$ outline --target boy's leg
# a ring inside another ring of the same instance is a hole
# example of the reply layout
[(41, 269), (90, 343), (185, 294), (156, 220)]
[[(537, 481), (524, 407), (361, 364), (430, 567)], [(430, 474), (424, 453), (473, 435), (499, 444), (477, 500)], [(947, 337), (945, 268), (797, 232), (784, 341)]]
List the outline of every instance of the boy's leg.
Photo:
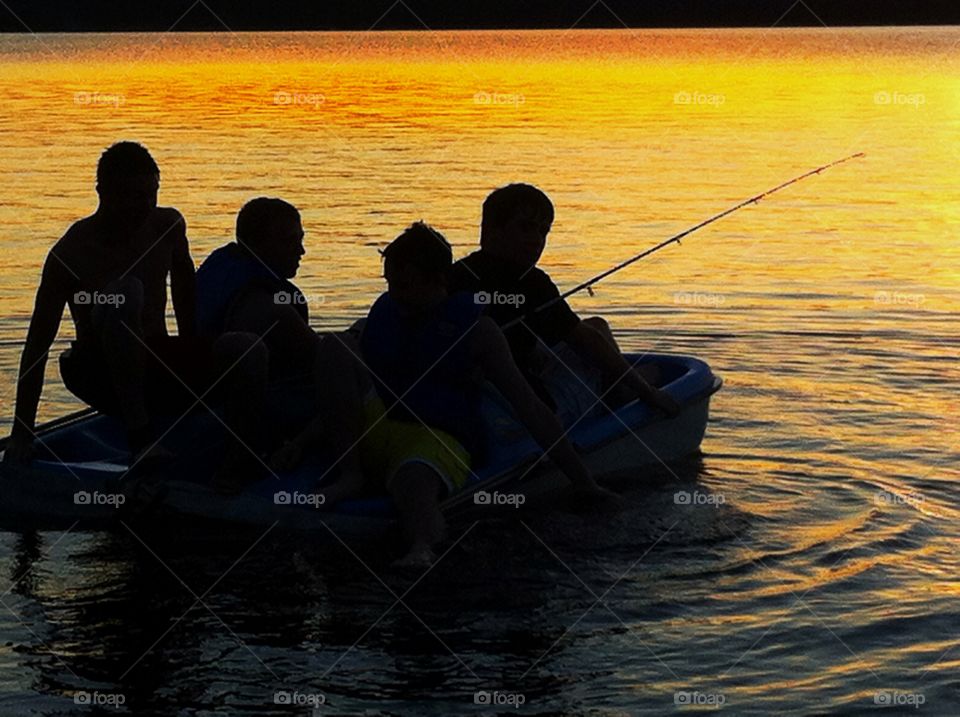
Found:
[(149, 418), (146, 407), (144, 378), (146, 357), (141, 320), (144, 297), (143, 286), (137, 278), (128, 277), (108, 284), (101, 293), (114, 297), (113, 303), (95, 305), (91, 313), (92, 323), (99, 336), (103, 357), (117, 395), (121, 419), (128, 434), (131, 451), (136, 452), (146, 446)]
[[(212, 346), (214, 370), (213, 382), (218, 382), (213, 389), (217, 396), (222, 396), (226, 423), (233, 435), (228, 437), (228, 446), (221, 469), (217, 471), (214, 484), (226, 491), (228, 483), (235, 483), (237, 488), (245, 482), (242, 473), (258, 474), (263, 467), (254, 455), (264, 448), (268, 430), (264, 422), (269, 353), (265, 345), (256, 334), (241, 332), (229, 332), (217, 339)], [(209, 405), (210, 398), (203, 400)]]
[[(317, 477), (321, 480), (320, 492), (324, 495), (326, 508), (331, 508), (341, 500), (358, 494), (366, 484), (360, 456), (361, 443), (366, 430), (365, 401), (372, 384), (364, 367), (342, 334), (317, 339), (314, 349), (313, 371), (307, 376), (300, 397), (307, 395), (312, 416), (297, 427), (298, 433), (272, 454), (271, 461), (276, 471), (291, 470), (300, 463), (305, 453), (316, 450), (321, 451), (332, 459), (332, 463), (326, 472)], [(340, 477), (331, 485), (324, 479), (334, 468), (338, 468)]]
[(598, 332), (612, 345), (619, 351), (620, 348), (613, 334), (608, 322), (600, 316), (595, 316), (583, 319), (583, 323)]
[(400, 560), (399, 564), (430, 564), (436, 558), (432, 547), (442, 540), (445, 529), (445, 522), (440, 509), (440, 495), (444, 487), (443, 482), (435, 470), (422, 463), (414, 462), (403, 465), (397, 472), (390, 483), (389, 490), (399, 513), (400, 524), (408, 549), (405, 557)]
[(350, 346), (342, 336), (326, 336), (318, 345), (315, 366), (318, 405), (320, 409), (316, 422), (322, 426), (322, 435), (340, 469), (341, 477), (338, 483), (344, 483), (343, 488), (354, 492), (362, 487), (363, 481), (359, 446), (364, 427), (363, 400), (371, 384), (365, 369)]
[[(583, 319), (584, 323), (602, 335), (618, 352), (622, 352), (607, 321), (601, 317), (596, 316)], [(660, 371), (656, 364), (649, 362), (634, 364), (634, 370), (644, 378), (650, 385), (655, 386), (659, 385), (660, 377)], [(633, 393), (628, 390), (617, 385), (611, 392), (608, 403), (619, 405), (633, 398)]]

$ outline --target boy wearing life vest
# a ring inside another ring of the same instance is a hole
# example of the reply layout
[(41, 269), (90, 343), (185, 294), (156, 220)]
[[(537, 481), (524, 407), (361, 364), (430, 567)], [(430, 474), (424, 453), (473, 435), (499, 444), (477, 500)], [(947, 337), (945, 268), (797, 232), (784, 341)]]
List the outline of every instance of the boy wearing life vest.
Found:
[(198, 323), (202, 336), (215, 337), (231, 332), (249, 332), (261, 338), (269, 353), (269, 380), (266, 395), (249, 394), (246, 399), (266, 413), (271, 402), (280, 404), (262, 424), (259, 445), (273, 452), (269, 467), (255, 460), (214, 475), (214, 488), (223, 493), (235, 493), (269, 469), (288, 470), (300, 462), (303, 454), (324, 447), (336, 457), (341, 479), (324, 491), (325, 505), (331, 508), (341, 496), (355, 493), (363, 484), (357, 445), (362, 427), (361, 392), (369, 381), (345, 338), (320, 335), (310, 327), (307, 300), (293, 281), (304, 253), (304, 232), (298, 210), (283, 199), (260, 197), (245, 203), (236, 219), (236, 241), (218, 248), (204, 261), (197, 273)]
[(481, 314), (484, 307), (475, 303), (472, 294), (448, 294), (447, 278), (452, 262), (452, 251), (445, 238), (424, 223), (413, 224), (383, 251), (384, 273), (389, 289), (371, 307), (361, 338), (362, 356), (375, 382), (379, 400), (367, 404), (369, 432), (362, 449), (369, 475), (384, 482), (397, 507), (409, 549), (402, 563), (428, 564), (434, 560), (433, 546), (442, 539), (445, 524), (439, 506), (441, 498), (464, 487), (472, 466), (482, 461), (483, 431), (480, 409), (480, 380), (487, 379), (497, 388), (538, 443), (570, 480), (577, 492), (587, 500), (614, 503), (618, 497), (596, 485), (551, 410), (540, 400), (514, 362), (505, 337), (493, 320)]
[[(500, 326), (516, 322), (504, 331), (515, 361), (523, 374), (546, 402), (554, 407), (565, 426), (570, 426), (603, 404), (615, 408), (636, 398), (646, 401), (672, 417), (680, 409), (670, 395), (651, 386), (643, 374), (644, 368), (631, 366), (623, 356), (606, 321), (599, 317), (581, 319), (560, 296), (560, 292), (547, 273), (538, 267), (554, 217), (554, 205), (540, 189), (527, 184), (511, 184), (494, 190), (483, 203), (479, 249), (456, 263), (451, 274), (450, 291), (469, 291), (487, 310), (487, 315)], [(542, 311), (533, 311), (549, 302), (551, 306)]]

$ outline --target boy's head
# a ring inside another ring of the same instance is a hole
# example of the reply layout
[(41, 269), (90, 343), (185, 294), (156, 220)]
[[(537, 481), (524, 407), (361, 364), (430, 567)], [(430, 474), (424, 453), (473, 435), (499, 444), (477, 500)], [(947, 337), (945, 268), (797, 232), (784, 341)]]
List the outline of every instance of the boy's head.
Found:
[(268, 267), (282, 278), (289, 279), (295, 276), (299, 268), (300, 258), (306, 253), (303, 244), (304, 234), (299, 211), (291, 204), (278, 198), (258, 197), (247, 202), (238, 213), (236, 224), (236, 240), (255, 254)]
[(382, 251), (384, 266), (384, 276), (388, 283), (388, 291), (394, 300), (411, 308), (421, 308), (429, 305), (446, 295), (448, 273), (452, 264), (452, 249), (446, 239), (432, 227), (421, 221), (411, 225)]
[(159, 169), (148, 150), (139, 143), (128, 141), (122, 141), (112, 145), (103, 152), (98, 162), (96, 189), (100, 199), (100, 211), (114, 221), (126, 226), (139, 227), (156, 208), (159, 185)]
[(532, 185), (517, 183), (495, 189), (483, 202), (480, 244), (483, 250), (511, 264), (527, 268), (534, 266), (540, 260), (554, 217), (554, 206), (545, 193)]

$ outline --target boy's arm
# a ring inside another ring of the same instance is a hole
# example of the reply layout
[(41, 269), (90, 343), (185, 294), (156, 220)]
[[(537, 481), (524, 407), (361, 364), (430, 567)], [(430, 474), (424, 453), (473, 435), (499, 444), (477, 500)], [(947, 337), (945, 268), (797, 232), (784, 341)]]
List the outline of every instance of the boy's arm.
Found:
[(300, 356), (305, 364), (312, 365), (321, 337), (309, 325), (305, 323), (298, 312), (288, 303), (279, 301), (276, 294), (266, 290), (255, 290), (249, 292), (238, 301), (231, 314), (228, 330), (252, 332), (262, 337), (272, 353)]
[[(196, 269), (190, 251), (184, 218), (175, 210), (169, 210), (169, 221), (165, 215), (160, 231), (169, 231), (174, 234), (170, 273), (171, 295), (179, 336), (195, 336), (197, 331), (196, 318)], [(174, 223), (172, 229), (167, 221)]]
[(561, 425), (555, 415), (537, 396), (516, 365), (504, 335), (491, 319), (483, 317), (474, 329), (472, 348), (484, 371), (487, 379), (491, 381), (513, 408), (521, 422), (525, 425), (538, 443), (568, 477), (577, 490), (585, 493), (606, 494), (595, 482), (572, 445), (565, 436)]
[(52, 251), (48, 256), (44, 265), (19, 369), (14, 420), (10, 441), (4, 456), (5, 461), (25, 463), (28, 459), (33, 440), (37, 410), (41, 394), (49, 351), (57, 335), (73, 278)]

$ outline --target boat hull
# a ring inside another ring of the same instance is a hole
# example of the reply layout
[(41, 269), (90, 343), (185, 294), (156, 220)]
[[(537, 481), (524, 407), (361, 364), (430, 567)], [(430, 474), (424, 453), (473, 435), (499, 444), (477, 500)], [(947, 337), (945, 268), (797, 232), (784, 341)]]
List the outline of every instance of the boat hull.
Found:
[[(0, 521), (8, 525), (96, 527), (121, 520), (160, 519), (174, 521), (199, 521), (254, 527), (281, 525), (290, 529), (349, 536), (368, 536), (383, 531), (393, 523), (393, 509), (386, 498), (347, 501), (330, 510), (321, 509), (307, 499), (315, 491), (316, 477), (324, 472), (324, 463), (316, 461), (294, 472), (262, 480), (237, 497), (225, 497), (212, 492), (207, 481), (222, 440), (215, 421), (198, 421), (172, 431), (170, 435), (192, 447), (194, 454), (167, 468), (165, 475), (140, 485), (123, 478), (126, 471), (119, 428), (111, 419), (94, 415), (55, 425), (38, 433), (49, 454), (20, 470), (0, 463)], [(647, 357), (670, 375), (664, 387), (683, 407), (678, 416), (668, 419), (637, 401), (602, 417), (583, 421), (568, 432), (592, 474), (598, 477), (619, 475), (640, 481), (646, 474), (698, 453), (708, 423), (710, 398), (723, 385), (704, 362), (691, 357), (658, 355)], [(446, 500), (443, 507), (452, 520), (485, 506), (483, 494), (523, 495), (525, 504), (558, 494), (567, 484), (565, 476), (543, 456), (529, 435), (500, 451), (497, 463), (480, 472), (465, 490)]]

